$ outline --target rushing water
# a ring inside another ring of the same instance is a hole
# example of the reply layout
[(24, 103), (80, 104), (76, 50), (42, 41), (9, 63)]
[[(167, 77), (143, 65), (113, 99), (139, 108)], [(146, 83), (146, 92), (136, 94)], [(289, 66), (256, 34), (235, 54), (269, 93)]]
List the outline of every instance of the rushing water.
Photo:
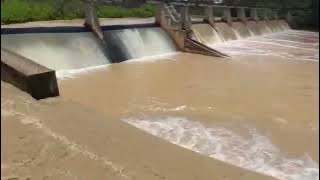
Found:
[[(79, 76), (79, 78), (60, 81), (63, 96), (88, 105), (105, 113), (113, 119), (121, 119), (128, 123), (149, 133), (172, 143), (205, 155), (246, 169), (275, 177), (279, 179), (298, 180), (302, 179), (313, 180), (319, 178), (319, 160), (318, 149), (319, 131), (318, 92), (319, 88), (318, 79), (319, 42), (317, 41), (318, 33), (291, 30), (218, 44), (211, 46), (232, 56), (229, 60), (198, 55), (181, 53), (174, 55), (160, 57), (155, 61), (129, 61), (116, 66), (101, 67), (97, 72)], [(82, 89), (75, 92), (73, 88)], [(198, 26), (195, 31), (200, 31)], [(84, 93), (90, 91), (90, 94)]]
[(38, 34), (34, 33), (20, 34), (13, 34), (1, 35), (1, 47), (6, 48), (24, 56), (42, 65), (50, 68), (55, 70), (70, 69), (77, 69), (106, 64), (110, 63), (104, 54), (104, 51), (102, 47), (95, 38), (93, 34), (83, 32), (85, 33), (42, 33)]
[(108, 53), (109, 57), (114, 61), (122, 61), (135, 58), (139, 58), (147, 56), (151, 56), (168, 53), (175, 52), (176, 50), (175, 46), (173, 42), (165, 32), (161, 28), (155, 27), (157, 28), (141, 28), (129, 29), (106, 31), (104, 32), (107, 45)]
[[(119, 56), (124, 59), (137, 58), (118, 64), (97, 63), (95, 67), (88, 69), (57, 71), (61, 95), (60, 99), (81, 104), (105, 115), (108, 122), (120, 121), (132, 128), (137, 128), (148, 134), (167, 141), (161, 156), (167, 156), (173, 151), (170, 145), (174, 144), (181, 147), (181, 155), (183, 147), (211, 159), (217, 159), (231, 165), (243, 168), (245, 172), (255, 172), (284, 180), (314, 180), (319, 178), (319, 92), (319, 50), (319, 33), (289, 30), (278, 32), (278, 27), (287, 28), (285, 22), (271, 25), (265, 22), (259, 22), (254, 25), (253, 34), (261, 32), (261, 36), (255, 36), (237, 40), (236, 30), (241, 35), (239, 28), (232, 30), (230, 26), (222, 23), (217, 23), (215, 28), (203, 24), (192, 26), (197, 38), (203, 43), (231, 56), (229, 59), (218, 58), (186, 53), (174, 53), (157, 56), (156, 55), (175, 51), (174, 46), (161, 29), (135, 29), (105, 32), (106, 39), (114, 49), (112, 58)], [(120, 147), (129, 142), (119, 142), (118, 135), (108, 137)], [(147, 166), (155, 167), (157, 163), (144, 161), (141, 165), (144, 171)], [(143, 149), (153, 152), (153, 146), (148, 143), (143, 143)], [(99, 142), (97, 146), (104, 150), (110, 147)], [(52, 59), (62, 58), (60, 54), (50, 54)], [(174, 159), (181, 169), (184, 165), (178, 159)], [(85, 139), (96, 138), (93, 131)], [(83, 111), (75, 112), (85, 116), (88, 112)], [(135, 137), (142, 137), (138, 132)], [(72, 72), (73, 76), (65, 76)], [(128, 165), (128, 169), (136, 167)], [(97, 58), (91, 61), (101, 61)], [(122, 126), (121, 133), (125, 134)], [(138, 156), (143, 160), (144, 156)], [(92, 126), (96, 121), (92, 121)]]
[(232, 25), (234, 30), (235, 30), (240, 38), (238, 38), (238, 39), (242, 38), (241, 39), (250, 37), (251, 36), (250, 32), (248, 28), (248, 26), (247, 26), (242, 22), (234, 22)]
[(248, 131), (249, 136), (243, 136), (225, 128), (208, 128), (199, 123), (188, 120), (184, 118), (166, 118), (162, 119), (155, 119), (151, 120), (139, 119), (125, 119), (124, 121), (153, 135), (164, 139), (172, 143), (205, 155), (249, 170), (256, 171), (260, 173), (272, 176), (281, 180), (319, 179), (319, 171), (317, 163), (311, 160), (310, 157), (288, 158), (276, 147), (272, 143), (269, 138), (260, 134), (255, 128), (245, 127), (245, 130)]
[(224, 42), (224, 41), (221, 36), (217, 33), (217, 31), (208, 24), (196, 24), (192, 26), (193, 31), (195, 34), (195, 35), (200, 42), (206, 45), (210, 45), (209, 46), (217, 43), (221, 43)]

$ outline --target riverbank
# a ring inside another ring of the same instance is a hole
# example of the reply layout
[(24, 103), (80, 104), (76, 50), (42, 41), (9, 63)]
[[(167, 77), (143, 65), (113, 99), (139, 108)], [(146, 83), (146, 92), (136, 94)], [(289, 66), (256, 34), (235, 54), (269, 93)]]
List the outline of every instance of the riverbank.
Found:
[[(23, 0), (12, 0), (1, 2), (1, 24), (23, 23), (27, 22), (38, 21), (61, 20), (65, 20), (78, 19), (84, 18), (84, 6), (83, 2), (79, 0), (61, 1), (54, 1), (50, 0), (41, 2), (37, 1), (31, 1), (27, 2)], [(137, 8), (128, 8), (116, 5), (101, 5), (97, 6), (97, 15), (101, 18), (113, 18), (136, 17), (150, 17), (154, 16), (154, 8), (150, 5), (147, 4)]]

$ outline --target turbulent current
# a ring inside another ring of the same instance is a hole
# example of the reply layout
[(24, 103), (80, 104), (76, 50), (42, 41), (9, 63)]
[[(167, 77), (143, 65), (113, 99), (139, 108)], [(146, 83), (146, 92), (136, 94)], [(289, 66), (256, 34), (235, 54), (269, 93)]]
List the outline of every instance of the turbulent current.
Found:
[[(161, 28), (143, 28), (104, 31), (107, 48), (106, 53), (93, 36), (87, 33), (23, 34), (2, 35), (1, 46), (10, 49), (46, 66), (57, 70), (61, 97), (46, 101), (30, 103), (31, 112), (28, 116), (47, 113), (59, 115), (59, 119), (53, 120), (51, 116), (40, 116), (36, 122), (42, 124), (38, 128), (55, 135), (73, 150), (79, 149), (94, 160), (104, 163), (102, 172), (109, 172), (104, 169), (112, 167), (112, 174), (119, 174), (128, 179), (191, 179), (195, 177), (217, 179), (238, 179), (252, 180), (269, 176), (282, 180), (314, 180), (319, 178), (319, 33), (303, 31), (290, 30), (285, 22), (250, 22), (245, 26), (239, 22), (232, 26), (225, 23), (216, 23), (215, 27), (205, 24), (195, 24), (192, 28), (197, 40), (206, 45), (229, 55), (228, 59), (181, 52), (176, 52), (176, 47), (167, 34)], [(109, 64), (109, 61), (133, 59), (119, 64)], [(1, 104), (2, 108), (15, 102), (8, 101)], [(55, 113), (60, 108), (64, 113)], [(68, 106), (67, 102), (75, 103)], [(74, 119), (72, 113), (78, 117)]]
[(249, 133), (247, 137), (238, 134), (228, 129), (222, 128), (208, 128), (199, 123), (188, 120), (184, 118), (167, 118), (163, 119), (154, 119), (150, 120), (138, 119), (125, 119), (126, 122), (153, 135), (164, 139), (172, 143), (202, 154), (246, 169), (269, 175), (282, 180), (315, 180), (319, 178), (319, 168), (317, 163), (312, 161), (310, 157), (292, 158), (287, 157), (276, 147), (272, 143), (268, 137), (261, 135), (256, 128), (249, 127), (245, 127), (245, 130)]

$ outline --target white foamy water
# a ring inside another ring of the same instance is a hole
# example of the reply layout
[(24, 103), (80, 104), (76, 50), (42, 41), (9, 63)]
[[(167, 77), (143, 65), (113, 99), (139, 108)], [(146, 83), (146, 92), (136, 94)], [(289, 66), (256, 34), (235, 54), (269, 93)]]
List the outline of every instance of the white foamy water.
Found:
[(282, 59), (302, 61), (310, 61), (319, 62), (319, 53), (318, 49), (319, 45), (319, 40), (313, 40), (317, 35), (317, 33), (311, 33), (296, 31), (289, 30), (260, 36), (257, 36), (239, 40), (217, 44), (211, 47), (222, 52), (227, 54), (231, 56), (243, 55), (244, 56), (250, 55), (259, 56), (274, 56), (281, 57)]
[(175, 52), (176, 50), (175, 44), (173, 42), (163, 29), (157, 27), (153, 28), (138, 28), (118, 30), (104, 31), (106, 40), (109, 45), (110, 49), (108, 49), (108, 54), (116, 58), (118, 57), (126, 60), (129, 59), (139, 58), (147, 56), (152, 56), (162, 54)]
[(231, 164), (243, 168), (260, 173), (275, 177), (281, 180), (315, 180), (319, 178), (319, 168), (317, 163), (313, 161), (307, 156), (294, 158), (288, 157), (284, 154), (276, 147), (272, 143), (267, 137), (261, 134), (254, 128), (247, 127), (248, 134), (250, 135), (245, 137), (230, 130), (225, 128), (208, 128), (197, 122), (190, 121), (184, 118), (168, 118), (164, 119), (156, 119), (152, 120), (138, 119), (125, 119), (124, 121), (135, 127), (145, 131), (153, 135), (166, 140), (177, 145), (193, 151)]
[(232, 31), (235, 33), (237, 40), (242, 39), (243, 39), (243, 38), (239, 32), (235, 29), (231, 27)]
[(221, 36), (217, 33), (217, 31), (208, 24), (195, 24), (191, 26), (193, 27), (192, 28), (194, 33), (197, 39), (202, 43), (208, 46), (212, 46), (213, 44), (220, 43), (224, 42), (224, 41)]
[(51, 69), (57, 70), (66, 69), (76, 69), (83, 68), (91, 66), (97, 66), (109, 63), (109, 60), (105, 57), (103, 48), (98, 44), (98, 42), (92, 33), (84, 32), (80, 33), (41, 33), (19, 34), (15, 34), (1, 35), (1, 46), (28, 58), (42, 65)]
[[(59, 80), (71, 79), (79, 77), (81, 75), (86, 74), (91, 72), (95, 72), (101, 70), (103, 70), (113, 65), (111, 64), (104, 64), (106, 65), (95, 66), (84, 68), (79, 69), (63, 70), (56, 71), (56, 75)], [(144, 57), (132, 59), (122, 62), (127, 64), (130, 63), (151, 63), (155, 61), (166, 59), (167, 60), (175, 60), (173, 57), (181, 53), (179, 52), (175, 52), (171, 53), (168, 53), (151, 56)]]

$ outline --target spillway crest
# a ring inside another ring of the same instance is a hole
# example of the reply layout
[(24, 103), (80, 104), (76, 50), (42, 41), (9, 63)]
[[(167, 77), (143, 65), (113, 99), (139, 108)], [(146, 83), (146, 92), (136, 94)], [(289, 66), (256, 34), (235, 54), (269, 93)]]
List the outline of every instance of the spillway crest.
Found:
[(9, 34), (1, 35), (1, 46), (28, 58), (44, 66), (55, 70), (70, 69), (76, 69), (85, 68), (91, 66), (96, 66), (110, 63), (104, 54), (104, 50), (92, 33), (86, 32), (81, 33), (46, 33), (14, 34)]
[(112, 62), (120, 62), (125, 60), (144, 57), (168, 53), (177, 51), (173, 42), (170, 38), (165, 32), (165, 31), (158, 27), (153, 28), (139, 28), (116, 30), (104, 31), (104, 33), (107, 49), (107, 53)]
[(217, 33), (217, 31), (208, 24), (194, 24), (192, 27), (194, 33), (197, 39), (202, 43), (208, 46), (210, 46), (216, 43), (219, 43), (224, 42), (224, 41), (221, 36)]

